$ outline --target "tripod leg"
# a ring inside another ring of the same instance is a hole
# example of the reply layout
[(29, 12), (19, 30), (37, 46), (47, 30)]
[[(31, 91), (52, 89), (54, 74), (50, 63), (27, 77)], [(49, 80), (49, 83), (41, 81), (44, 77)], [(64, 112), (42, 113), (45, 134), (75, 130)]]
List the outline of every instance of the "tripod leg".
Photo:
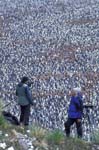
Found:
[(88, 113), (88, 119), (90, 131), (90, 141), (95, 141), (96, 140), (94, 130), (94, 123), (93, 119), (92, 114)]

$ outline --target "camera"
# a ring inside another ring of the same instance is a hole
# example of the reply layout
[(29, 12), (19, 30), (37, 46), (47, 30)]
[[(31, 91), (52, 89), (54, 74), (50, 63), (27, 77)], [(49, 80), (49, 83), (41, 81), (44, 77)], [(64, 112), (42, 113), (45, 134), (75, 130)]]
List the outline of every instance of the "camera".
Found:
[(28, 86), (31, 87), (33, 83), (34, 82), (28, 82)]
[(90, 104), (85, 104), (87, 105), (83, 105), (83, 108), (89, 109), (87, 108), (93, 109), (93, 107), (96, 107)]

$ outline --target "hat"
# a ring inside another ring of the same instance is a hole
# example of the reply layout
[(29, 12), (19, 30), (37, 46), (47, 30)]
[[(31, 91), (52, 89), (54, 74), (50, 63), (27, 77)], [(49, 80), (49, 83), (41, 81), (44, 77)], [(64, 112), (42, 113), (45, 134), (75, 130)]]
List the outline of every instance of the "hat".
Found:
[(29, 78), (25, 76), (21, 79), (22, 84), (23, 83), (24, 83), (29, 80)]

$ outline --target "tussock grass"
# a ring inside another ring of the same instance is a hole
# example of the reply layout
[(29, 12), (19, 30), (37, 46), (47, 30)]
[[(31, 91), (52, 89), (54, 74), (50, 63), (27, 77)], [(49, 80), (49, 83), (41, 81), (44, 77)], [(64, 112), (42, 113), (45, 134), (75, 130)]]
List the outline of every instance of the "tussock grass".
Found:
[(91, 135), (92, 139), (92, 143), (99, 144), (99, 129), (96, 130), (96, 128), (92, 133)]
[[(90, 150), (91, 148), (90, 144), (89, 144), (82, 140), (77, 138), (71, 138), (69, 139), (71, 140), (67, 139), (66, 143), (70, 144), (68, 146), (69, 150), (73, 150), (71, 149), (78, 150)], [(70, 148), (70, 146), (71, 146), (71, 147)]]
[[(38, 126), (33, 126), (35, 125), (31, 126), (30, 127), (30, 133), (27, 135), (33, 138), (34, 138), (35, 136), (36, 140), (33, 144), (36, 148), (37, 146), (39, 150), (46, 150), (47, 147), (47, 150), (92, 150), (92, 144), (90, 144), (80, 139), (74, 138), (66, 138), (63, 133), (59, 130), (51, 131), (49, 131)], [(22, 134), (27, 134), (25, 133), (24, 133), (20, 126), (17, 127), (17, 126), (12, 125), (6, 129), (6, 132), (4, 128), (2, 129), (4, 133), (7, 133), (9, 134), (8, 140), (7, 142), (7, 138), (5, 139), (7, 144), (7, 145), (11, 145), (16, 148), (14, 149), (16, 150), (22, 150), (22, 149), (17, 141), (11, 143), (10, 139), (13, 139), (12, 130), (14, 129), (18, 132), (20, 133), (21, 131)]]
[[(91, 150), (92, 148), (92, 144), (90, 144), (80, 139), (74, 138), (66, 138), (62, 131), (58, 130), (58, 129), (53, 131), (49, 131), (37, 125), (33, 125), (29, 127), (30, 133), (27, 135), (33, 138), (35, 137), (37, 142), (33, 143), (36, 147), (40, 147), (37, 149), (41, 150), (45, 150), (47, 147), (47, 150)], [(3, 134), (1, 138), (0, 136), (0, 140), (6, 140), (7, 145), (15, 147), (15, 150), (22, 150), (22, 149), (17, 141), (14, 142), (14, 144), (9, 140), (12, 139), (13, 139), (12, 130), (14, 129), (18, 132), (24, 134), (26, 134), (25, 130), (21, 129), (21, 127), (20, 126), (16, 126), (12, 125), (5, 120), (2, 114), (2, 104), (0, 100), (0, 130), (2, 130), (5, 135), (6, 133), (9, 135), (8, 140), (6, 139)], [(92, 142), (95, 143), (99, 144), (99, 131), (97, 131), (94, 133), (95, 141)]]
[(5, 129), (9, 126), (7, 122), (4, 118), (3, 114), (2, 113), (2, 109), (3, 105), (1, 99), (0, 101), (0, 128), (4, 128)]
[(50, 145), (50, 143), (53, 144), (58, 145), (64, 143), (64, 136), (62, 132), (58, 130), (54, 130), (56, 131), (50, 132), (48, 133), (46, 137), (47, 140)]
[(29, 130), (30, 128), (30, 136), (34, 136), (35, 138), (40, 140), (44, 139), (47, 133), (47, 130), (44, 129), (36, 125), (32, 125), (34, 126), (30, 126)]

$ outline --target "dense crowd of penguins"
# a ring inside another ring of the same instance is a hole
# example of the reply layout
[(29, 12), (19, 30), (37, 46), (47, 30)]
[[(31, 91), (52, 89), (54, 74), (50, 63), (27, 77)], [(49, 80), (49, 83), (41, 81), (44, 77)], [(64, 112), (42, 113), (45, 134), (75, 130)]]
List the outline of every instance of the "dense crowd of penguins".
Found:
[[(33, 100), (35, 104), (31, 109), (31, 117), (30, 121), (36, 122), (44, 127), (52, 129), (56, 129), (58, 128), (64, 130), (64, 122), (67, 118), (67, 112), (70, 99), (68, 95), (69, 90), (75, 87), (82, 87), (85, 92), (85, 97), (84, 99), (85, 103), (90, 103), (94, 105), (91, 116), (93, 115), (94, 127), (99, 127), (99, 101), (98, 97), (99, 85), (99, 43), (98, 45), (99, 37), (99, 0), (31, 0), (0, 0), (0, 98), (4, 101), (6, 105), (11, 102), (6, 108), (17, 116), (19, 115), (19, 108), (16, 104), (17, 99), (15, 93), (16, 86), (20, 80), (24, 76), (28, 76), (32, 82), (31, 89), (33, 93)], [(83, 135), (88, 135), (90, 128), (86, 114), (84, 120), (84, 126), (83, 130), (85, 134)], [(18, 110), (16, 114), (16, 109)]]

